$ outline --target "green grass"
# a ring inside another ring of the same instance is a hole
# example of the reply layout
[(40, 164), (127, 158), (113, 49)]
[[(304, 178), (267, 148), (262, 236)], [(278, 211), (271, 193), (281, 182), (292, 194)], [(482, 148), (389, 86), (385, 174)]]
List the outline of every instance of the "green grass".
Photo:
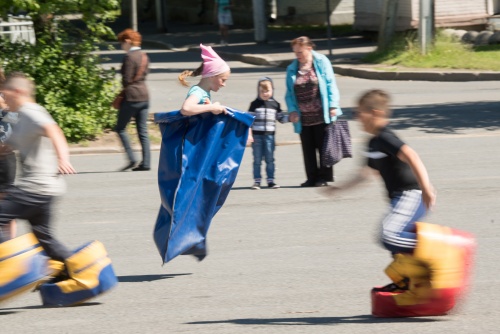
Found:
[(472, 70), (483, 70), (500, 71), (500, 45), (491, 45), (475, 47), (471, 45), (466, 45), (455, 39), (438, 33), (434, 44), (427, 55), (421, 55), (417, 39), (415, 34), (399, 35), (395, 38), (392, 44), (384, 51), (376, 51), (366, 56), (363, 60), (370, 63), (389, 65), (397, 65), (406, 67), (421, 68), (469, 69)]

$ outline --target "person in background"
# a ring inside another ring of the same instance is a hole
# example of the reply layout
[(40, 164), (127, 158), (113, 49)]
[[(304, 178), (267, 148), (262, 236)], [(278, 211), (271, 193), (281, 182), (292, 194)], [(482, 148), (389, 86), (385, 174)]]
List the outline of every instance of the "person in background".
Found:
[[(145, 81), (148, 73), (149, 59), (147, 55), (141, 50), (142, 37), (139, 32), (130, 29), (126, 29), (118, 34), (117, 38), (126, 54), (122, 62), (121, 72), (123, 89), (125, 94), (124, 99), (119, 109), (117, 123), (114, 130), (118, 133), (128, 159), (128, 164), (120, 170), (125, 171), (130, 169), (133, 171), (147, 171), (151, 169), (150, 160), (150, 144), (147, 124), (149, 113), (149, 93)], [(142, 160), (139, 164), (134, 155), (126, 128), (132, 118), (135, 118), (137, 131), (138, 136), (142, 150)]]
[(287, 116), (281, 111), (280, 103), (275, 100), (273, 96), (274, 90), (272, 78), (264, 77), (258, 80), (258, 97), (250, 103), (249, 113), (255, 116), (255, 120), (249, 132), (248, 142), (252, 144), (253, 156), (253, 172), (254, 182), (251, 188), (255, 190), (260, 189), (262, 179), (261, 170), (262, 159), (264, 158), (266, 164), (267, 186), (272, 189), (277, 189), (281, 186), (275, 183), (275, 167), (274, 160), (275, 142), (276, 120), (282, 123), (287, 122)]
[(321, 166), (320, 159), (318, 159), (323, 145), (325, 129), (328, 124), (335, 122), (338, 116), (343, 115), (339, 105), (339, 94), (331, 62), (327, 57), (313, 50), (315, 45), (308, 37), (302, 36), (292, 40), (291, 45), (296, 58), (287, 68), (286, 75), (286, 94), (285, 98), (288, 109), (290, 122), (294, 123), (295, 132), (300, 134), (302, 149), (307, 180), (300, 185), (304, 187), (312, 187), (327, 186), (329, 182), (334, 181), (333, 172), (333, 167)]
[(229, 26), (233, 25), (233, 20), (231, 11), (232, 5), (232, 0), (215, 0), (214, 11), (214, 16), (216, 15), (219, 24), (219, 28), (221, 39), (220, 45), (227, 46), (229, 42)]

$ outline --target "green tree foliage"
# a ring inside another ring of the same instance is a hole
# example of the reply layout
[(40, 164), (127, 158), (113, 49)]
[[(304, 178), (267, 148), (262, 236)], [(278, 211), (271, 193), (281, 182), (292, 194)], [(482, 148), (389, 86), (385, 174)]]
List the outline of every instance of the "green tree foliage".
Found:
[[(0, 64), (6, 72), (21, 71), (32, 77), (37, 84), (37, 101), (48, 110), (61, 127), (69, 142), (78, 142), (85, 139), (92, 139), (114, 123), (116, 111), (109, 107), (118, 89), (113, 70), (106, 70), (101, 67), (99, 58), (94, 52), (104, 38), (113, 36), (113, 32), (104, 24), (116, 16), (119, 2), (112, 0), (75, 1), (71, 0), (48, 0), (44, 1), (24, 0), (0, 0), (0, 13), (4, 18), (9, 12), (15, 14), (21, 12), (26, 13), (32, 17), (36, 31), (36, 45), (25, 42), (11, 42), (7, 39), (0, 39)], [(62, 15), (81, 13), (81, 19), (77, 22), (65, 20)], [(110, 10), (115, 10), (114, 15)]]
[(112, 20), (116, 17), (116, 12), (120, 7), (120, 1), (116, 0), (0, 0), (0, 15), (3, 17), (10, 13), (26, 12), (33, 19), (37, 39), (52, 33), (54, 28), (54, 24), (59, 16), (71, 14), (77, 14), (82, 15), (82, 20), (87, 26), (90, 31), (98, 36), (108, 35), (113, 33), (105, 24), (107, 21)]

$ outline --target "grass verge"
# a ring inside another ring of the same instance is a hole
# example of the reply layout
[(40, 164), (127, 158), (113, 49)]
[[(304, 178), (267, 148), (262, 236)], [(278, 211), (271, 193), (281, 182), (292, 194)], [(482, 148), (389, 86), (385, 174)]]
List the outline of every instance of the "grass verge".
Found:
[(365, 62), (388, 65), (397, 65), (406, 67), (421, 68), (469, 69), (474, 70), (500, 71), (500, 45), (474, 46), (462, 43), (455, 38), (444, 35), (439, 32), (436, 38), (433, 46), (428, 54), (422, 55), (418, 46), (417, 37), (415, 33), (396, 36), (393, 42), (386, 50), (373, 52), (363, 59)]

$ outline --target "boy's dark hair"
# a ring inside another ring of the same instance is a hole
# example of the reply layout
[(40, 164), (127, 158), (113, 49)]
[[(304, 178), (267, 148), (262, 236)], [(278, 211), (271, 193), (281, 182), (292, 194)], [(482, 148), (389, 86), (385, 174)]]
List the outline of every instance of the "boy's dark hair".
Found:
[(366, 92), (360, 97), (358, 101), (358, 105), (367, 108), (371, 110), (379, 110), (385, 112), (386, 117), (390, 117), (392, 113), (390, 109), (390, 96), (387, 92), (378, 89), (374, 89)]

